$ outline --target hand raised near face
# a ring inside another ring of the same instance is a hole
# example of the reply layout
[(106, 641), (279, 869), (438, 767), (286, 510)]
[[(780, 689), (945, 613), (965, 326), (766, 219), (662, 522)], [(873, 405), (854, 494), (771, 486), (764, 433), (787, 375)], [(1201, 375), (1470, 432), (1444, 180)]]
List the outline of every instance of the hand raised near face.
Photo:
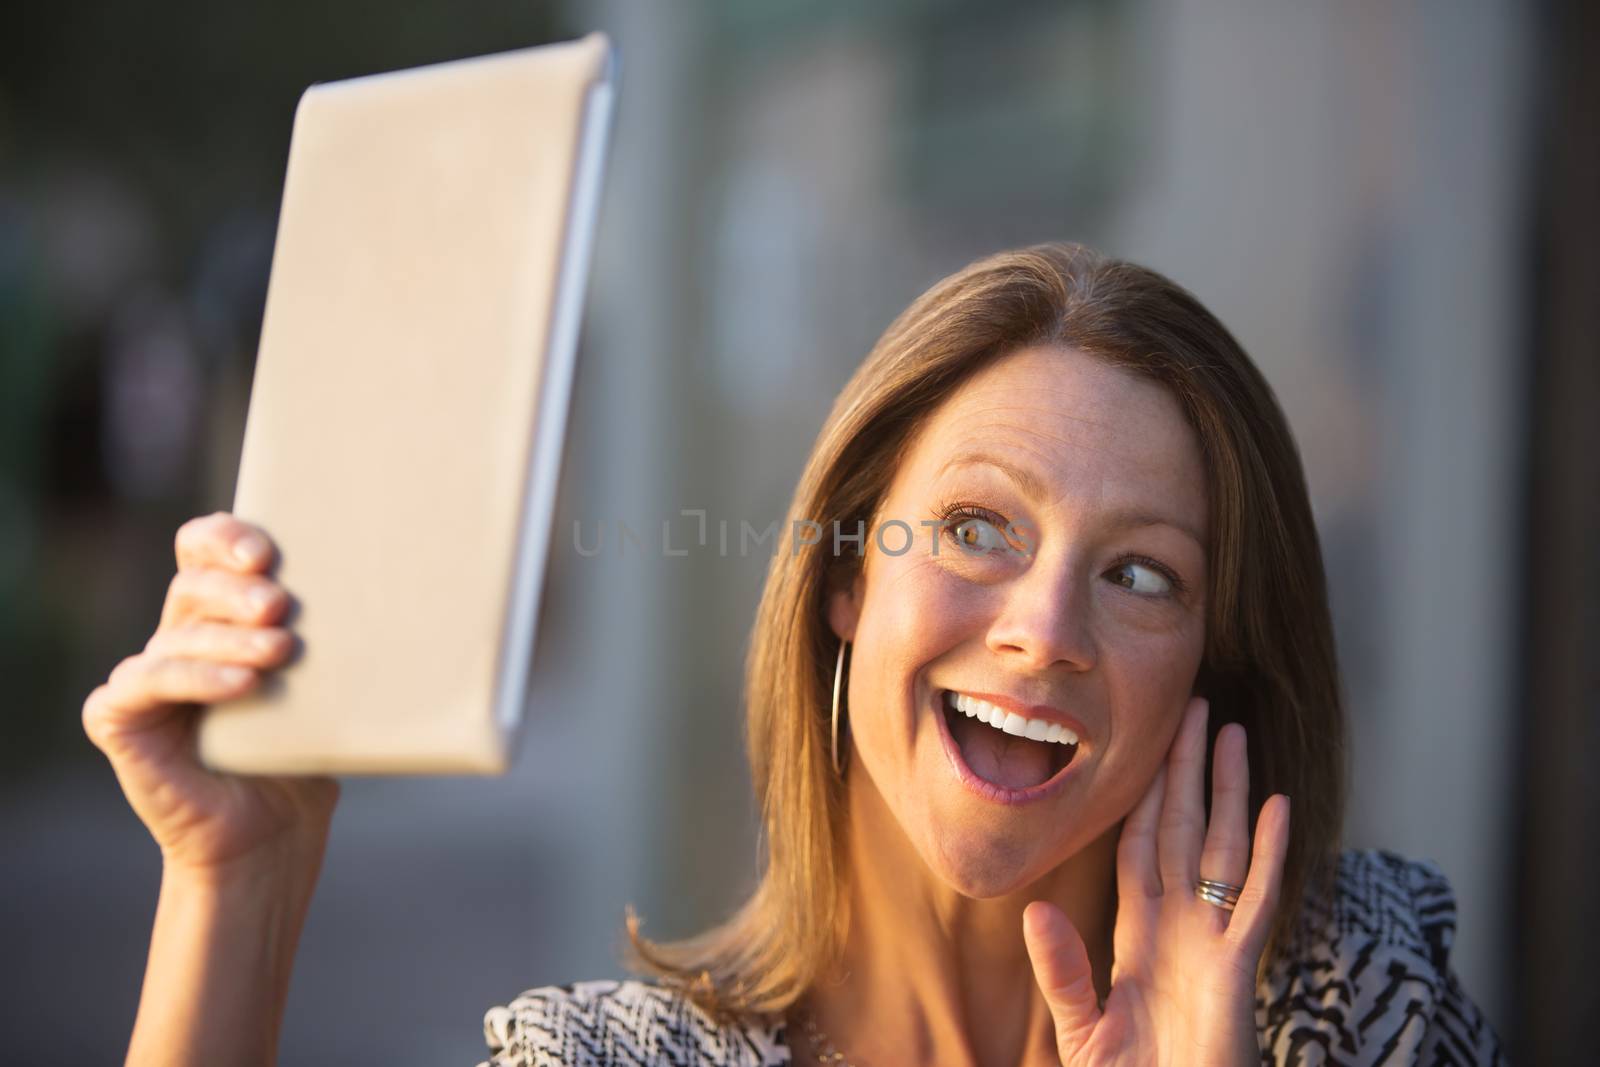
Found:
[[(1024, 912), (1024, 936), (1036, 978), (1054, 1019), (1058, 1052), (1065, 1067), (1116, 1065), (1182, 1065), (1196, 1067), (1240, 1067), (1261, 1062), (1253, 1007), (1257, 969), (1276, 912), (1289, 836), (1289, 797), (1279, 794), (1267, 799), (1258, 820), (1252, 849), (1248, 826), (1249, 781), (1244, 727), (1230, 723), (1220, 731), (1216, 742), (1211, 820), (1207, 827), (1203, 802), (1207, 702), (1195, 697), (1189, 704), (1166, 761), (1123, 827), (1117, 855), (1118, 903), (1111, 988), (1103, 1007), (1099, 1004), (1084, 943), (1064, 913), (1048, 902), (1034, 901)], [(1199, 878), (1243, 887), (1233, 911), (1201, 899), (1194, 889)]]

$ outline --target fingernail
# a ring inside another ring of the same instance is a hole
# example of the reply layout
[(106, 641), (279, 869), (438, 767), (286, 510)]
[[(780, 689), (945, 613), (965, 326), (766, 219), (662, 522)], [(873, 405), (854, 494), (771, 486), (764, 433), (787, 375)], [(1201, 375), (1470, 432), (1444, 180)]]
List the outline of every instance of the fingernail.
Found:
[(248, 598), (253, 608), (257, 611), (263, 611), (270, 607), (276, 595), (275, 590), (269, 586), (259, 586), (249, 591)]
[(278, 650), (278, 638), (272, 633), (261, 633), (254, 635), (251, 639), (252, 646), (260, 653), (272, 653)]
[(235, 558), (240, 562), (248, 565), (252, 565), (260, 561), (266, 554), (267, 546), (261, 538), (254, 534), (245, 534), (236, 541), (233, 550)]
[(219, 677), (224, 684), (235, 685), (244, 683), (252, 674), (249, 668), (235, 665), (223, 665), (218, 670)]

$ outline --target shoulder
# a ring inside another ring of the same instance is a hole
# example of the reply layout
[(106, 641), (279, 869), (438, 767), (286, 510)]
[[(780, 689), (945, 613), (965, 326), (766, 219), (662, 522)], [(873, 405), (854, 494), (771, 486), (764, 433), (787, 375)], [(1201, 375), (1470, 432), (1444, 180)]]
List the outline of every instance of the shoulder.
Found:
[(559, 1064), (628, 1067), (690, 1063), (726, 1067), (762, 1067), (790, 1063), (782, 1024), (726, 1024), (718, 1022), (679, 992), (639, 980), (596, 980), (528, 989), (503, 1006), (492, 1007), (484, 1017), (484, 1034), (492, 1056), (478, 1067), (552, 1067)]
[(1456, 923), (1456, 898), (1439, 867), (1380, 850), (1342, 852), (1330, 890), (1308, 892), (1295, 940), (1258, 988), (1257, 1018), (1268, 1063), (1404, 1064), (1441, 1062), (1503, 1066), (1504, 1062), (1496, 1035), (1458, 981), (1449, 963)]

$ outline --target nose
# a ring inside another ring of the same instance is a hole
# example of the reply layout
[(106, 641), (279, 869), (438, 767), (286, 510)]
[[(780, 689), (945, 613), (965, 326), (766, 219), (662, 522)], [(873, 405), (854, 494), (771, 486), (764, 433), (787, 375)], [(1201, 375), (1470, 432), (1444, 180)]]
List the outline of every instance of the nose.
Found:
[(1023, 574), (1009, 582), (1002, 596), (1000, 612), (987, 631), (986, 644), (993, 652), (1009, 658), (1022, 669), (1041, 672), (1061, 664), (1081, 672), (1093, 667), (1097, 658), (1092, 621), (1092, 593), (1082, 569), (1067, 558), (1047, 567), (1045, 558), (1038, 556)]

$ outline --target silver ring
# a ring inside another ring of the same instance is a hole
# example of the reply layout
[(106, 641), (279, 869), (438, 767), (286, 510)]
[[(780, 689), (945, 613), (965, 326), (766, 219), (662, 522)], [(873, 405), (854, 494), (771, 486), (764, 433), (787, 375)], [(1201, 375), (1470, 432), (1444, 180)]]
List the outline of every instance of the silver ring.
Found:
[(1234, 909), (1240, 897), (1243, 887), (1213, 880), (1201, 879), (1195, 883), (1194, 891), (1197, 897), (1208, 903), (1230, 912)]

